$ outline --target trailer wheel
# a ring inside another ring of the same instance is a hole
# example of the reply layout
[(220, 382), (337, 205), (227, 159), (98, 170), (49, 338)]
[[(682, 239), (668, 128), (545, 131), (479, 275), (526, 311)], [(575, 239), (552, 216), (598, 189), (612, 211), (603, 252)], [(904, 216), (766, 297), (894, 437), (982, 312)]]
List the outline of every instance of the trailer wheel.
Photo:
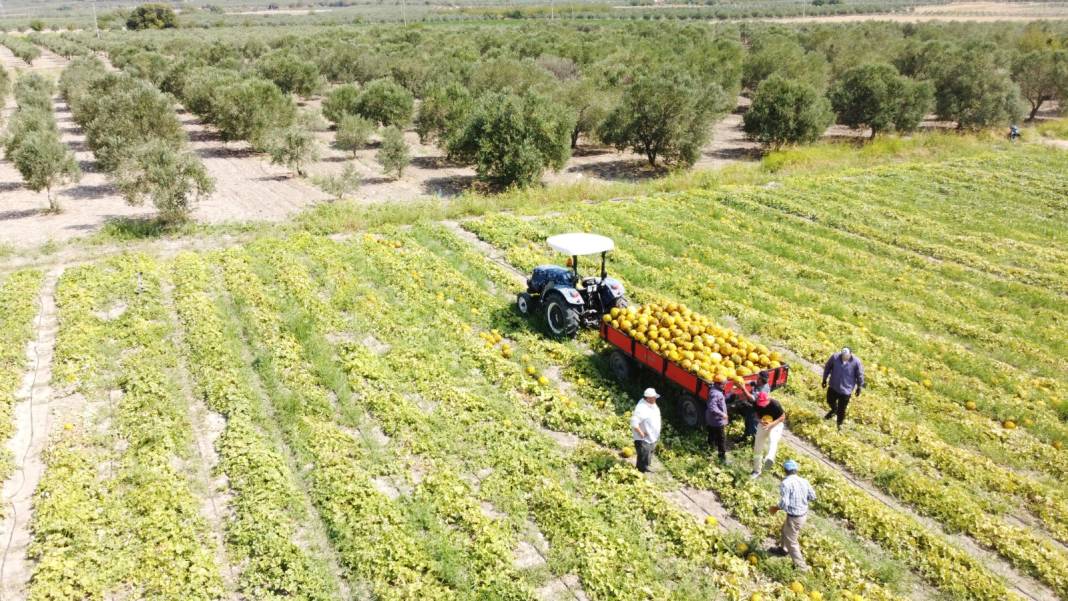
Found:
[(614, 350), (609, 357), (609, 369), (618, 382), (625, 382), (629, 379), (631, 370), (630, 360), (621, 350)]
[(686, 394), (681, 397), (680, 404), (683, 422), (689, 427), (694, 428), (698, 426), (700, 421), (700, 414), (697, 399), (691, 395)]
[(570, 337), (575, 335), (579, 329), (580, 321), (580, 314), (576, 309), (564, 301), (562, 297), (558, 295), (554, 295), (549, 301), (545, 303), (545, 312), (546, 322), (552, 334), (559, 337)]

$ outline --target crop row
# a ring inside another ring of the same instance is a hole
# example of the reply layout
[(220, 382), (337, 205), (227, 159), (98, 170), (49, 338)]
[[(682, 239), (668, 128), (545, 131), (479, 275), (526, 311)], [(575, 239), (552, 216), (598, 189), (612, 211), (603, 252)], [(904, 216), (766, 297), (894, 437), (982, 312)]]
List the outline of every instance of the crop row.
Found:
[(126, 255), (94, 265), (68, 269), (56, 290), (61, 323), (56, 348), (56, 387), (78, 382), (76, 398), (84, 398), (86, 407), (76, 402), (69, 417), (45, 454), (46, 469), (35, 495), (30, 556), (36, 561), (29, 594), (31, 599), (104, 598), (122, 589), (153, 599), (214, 599), (224, 594), (216, 555), (183, 465), (190, 459), (191, 429), (174, 372), (176, 365), (167, 313), (163, 305), (157, 264), (145, 257)]
[(322, 562), (300, 547), (295, 540), (299, 524), (309, 514), (283, 453), (272, 440), (271, 436), (256, 424), (265, 412), (244, 370), (244, 362), (228, 333), (209, 293), (213, 276), (203, 258), (193, 254), (183, 254), (174, 261), (175, 306), (183, 325), (188, 359), (198, 392), (205, 400), (209, 408), (226, 417), (226, 426), (217, 443), (221, 471), (226, 474), (233, 496), (231, 503), (233, 518), (227, 525), (227, 540), (233, 559), (244, 564), (240, 577), (242, 591), (254, 599), (272, 596), (311, 600), (335, 598), (337, 586), (328, 575)]
[[(36, 270), (22, 270), (10, 274), (0, 284), (0, 331), (5, 333), (0, 344), (0, 440), (7, 441), (15, 431), (12, 419), (16, 393), (22, 381), (27, 368), (26, 346), (33, 336), (33, 319), (38, 313), (38, 291), (42, 282), (42, 273)], [(0, 462), (0, 476), (5, 480), (12, 470), (11, 458), (5, 455)]]

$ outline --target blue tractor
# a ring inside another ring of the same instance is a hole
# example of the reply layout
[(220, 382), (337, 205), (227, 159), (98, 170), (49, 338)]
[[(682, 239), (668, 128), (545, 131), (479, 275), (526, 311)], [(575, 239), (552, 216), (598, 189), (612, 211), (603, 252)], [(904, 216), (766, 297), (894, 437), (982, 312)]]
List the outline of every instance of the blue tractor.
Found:
[[(612, 240), (601, 235), (582, 233), (569, 233), (549, 237), (547, 242), (551, 248), (569, 257), (568, 266), (544, 265), (536, 267), (527, 281), (527, 290), (517, 295), (516, 309), (523, 315), (542, 314), (551, 333), (558, 337), (573, 337), (581, 327), (598, 327), (603, 316), (614, 307), (626, 307), (628, 303), (622, 283), (607, 276), (606, 265), (607, 253), (615, 248)], [(601, 258), (600, 276), (581, 277), (579, 273), (579, 257), (597, 255)]]

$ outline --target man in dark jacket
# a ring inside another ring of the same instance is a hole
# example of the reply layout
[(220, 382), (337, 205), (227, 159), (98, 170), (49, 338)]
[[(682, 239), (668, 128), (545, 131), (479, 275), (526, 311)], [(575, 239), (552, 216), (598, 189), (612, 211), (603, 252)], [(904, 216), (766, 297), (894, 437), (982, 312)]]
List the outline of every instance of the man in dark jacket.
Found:
[(728, 423), (726, 400), (723, 391), (724, 378), (718, 375), (710, 390), (705, 413), (705, 420), (708, 431), (708, 442), (711, 447), (716, 449), (719, 462), (723, 464), (727, 464), (726, 451), (725, 429)]
[(849, 348), (845, 347), (840, 352), (833, 354), (826, 363), (823, 371), (822, 386), (827, 389), (827, 402), (830, 409), (824, 417), (825, 420), (837, 415), (837, 428), (841, 430), (850, 398), (854, 396), (859, 397), (865, 383), (863, 366), (860, 360), (854, 356)]

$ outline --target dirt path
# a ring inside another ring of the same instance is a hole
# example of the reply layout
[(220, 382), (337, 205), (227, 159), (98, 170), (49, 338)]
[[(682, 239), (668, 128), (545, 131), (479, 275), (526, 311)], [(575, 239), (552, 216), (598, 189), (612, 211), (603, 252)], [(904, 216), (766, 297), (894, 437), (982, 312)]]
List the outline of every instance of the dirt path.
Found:
[(181, 108), (178, 117), (189, 137), (191, 149), (200, 157), (211, 176), (215, 179), (216, 189), (210, 198), (201, 202), (193, 212), (193, 219), (205, 223), (216, 223), (240, 221), (281, 221), (311, 205), (327, 199), (327, 195), (304, 179), (294, 176), (284, 167), (270, 165), (263, 155), (253, 152), (246, 142), (224, 143), (215, 129), (203, 123), (195, 116)]
[(12, 71), (31, 69), (31, 66), (21, 59), (15, 56), (6, 46), (0, 45), (0, 66)]
[(4, 599), (25, 599), (33, 566), (27, 557), (27, 549), (31, 539), (29, 525), (32, 515), (32, 498), (44, 469), (41, 455), (47, 444), (52, 425), (62, 417), (57, 415), (59, 407), (53, 406), (54, 395), (51, 385), (53, 355), (58, 327), (54, 292), (63, 268), (55, 268), (48, 272), (44, 280), (39, 297), (39, 312), (35, 324), (37, 336), (27, 347), (29, 369), (25, 376), (22, 387), (17, 394), (18, 401), (14, 408), (16, 432), (6, 446), (14, 458), (15, 471), (3, 485), (4, 519), (0, 528), (0, 542), (4, 549), (0, 565), (0, 595)]

